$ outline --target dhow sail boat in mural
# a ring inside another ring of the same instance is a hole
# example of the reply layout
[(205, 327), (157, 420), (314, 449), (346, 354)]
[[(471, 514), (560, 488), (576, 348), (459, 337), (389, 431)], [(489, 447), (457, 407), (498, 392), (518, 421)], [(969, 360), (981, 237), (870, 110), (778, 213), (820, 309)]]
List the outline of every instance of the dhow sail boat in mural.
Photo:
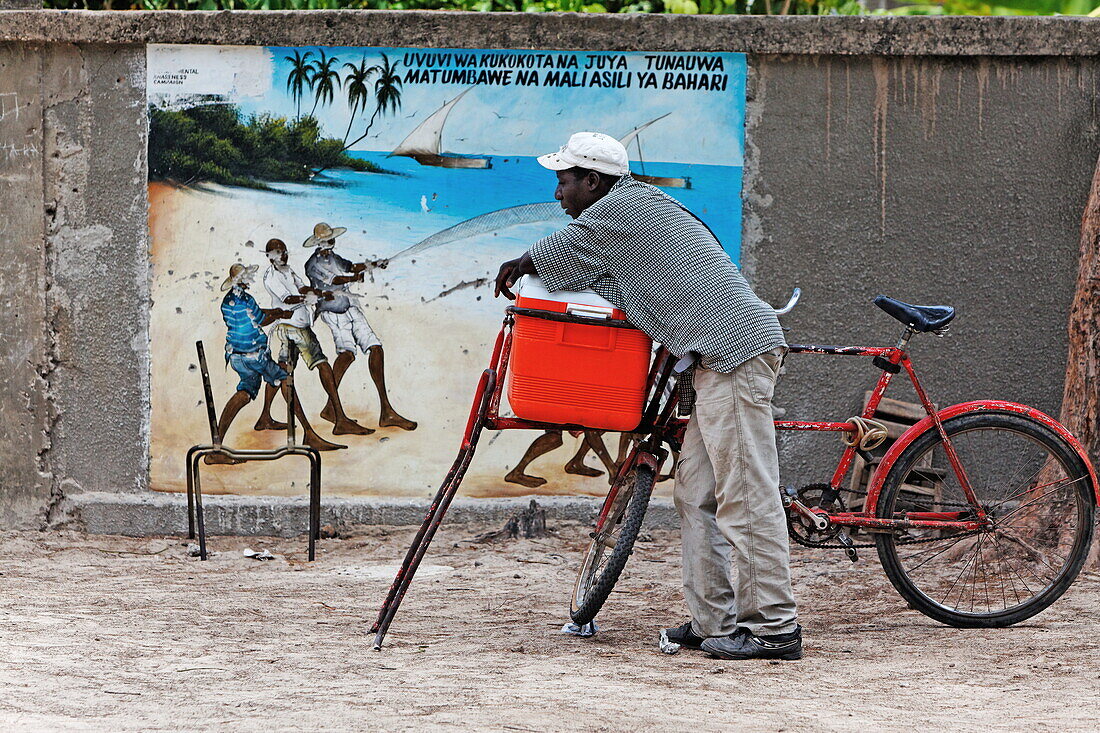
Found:
[(404, 156), (411, 157), (423, 165), (451, 168), (482, 169), (491, 168), (491, 160), (487, 158), (442, 152), (442, 132), (448, 117), (454, 107), (471, 89), (468, 88), (433, 113), (418, 126), (389, 154), (393, 156)]
[(640, 172), (632, 172), (632, 176), (636, 179), (656, 186), (678, 188), (691, 188), (691, 177), (671, 177), (646, 175), (644, 162), (642, 155), (640, 140), (640, 133), (650, 126), (672, 113), (666, 113), (634, 129), (619, 141), (628, 149), (631, 143), (635, 144), (638, 154), (638, 159), (640, 166)]

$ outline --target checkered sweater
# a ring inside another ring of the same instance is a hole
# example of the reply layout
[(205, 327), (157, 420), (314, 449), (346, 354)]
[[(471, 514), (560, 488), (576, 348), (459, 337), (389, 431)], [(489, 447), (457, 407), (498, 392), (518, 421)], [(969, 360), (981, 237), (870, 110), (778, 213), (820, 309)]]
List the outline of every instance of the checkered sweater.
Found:
[(625, 175), (606, 194), (566, 227), (536, 242), (529, 251), (537, 272), (549, 291), (593, 289), (623, 311), (628, 320), (679, 357), (692, 352), (699, 354), (702, 367), (727, 374), (752, 357), (786, 344), (775, 311), (757, 297), (709, 229), (680, 203), (657, 188)]

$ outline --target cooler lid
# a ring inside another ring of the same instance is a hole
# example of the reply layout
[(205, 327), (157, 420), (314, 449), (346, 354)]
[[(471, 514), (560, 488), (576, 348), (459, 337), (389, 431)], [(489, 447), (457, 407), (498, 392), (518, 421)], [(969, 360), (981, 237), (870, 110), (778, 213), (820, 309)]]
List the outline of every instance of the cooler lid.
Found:
[(590, 289), (578, 292), (566, 291), (548, 292), (539, 277), (531, 275), (525, 275), (518, 282), (517, 297), (579, 305), (586, 305), (614, 309), (613, 304)]

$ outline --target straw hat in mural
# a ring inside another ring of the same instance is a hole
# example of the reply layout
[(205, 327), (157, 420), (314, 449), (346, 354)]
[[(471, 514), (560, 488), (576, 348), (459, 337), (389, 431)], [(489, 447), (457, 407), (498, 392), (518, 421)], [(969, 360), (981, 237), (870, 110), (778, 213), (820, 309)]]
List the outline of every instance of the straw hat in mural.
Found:
[(247, 277), (254, 276), (258, 269), (258, 265), (254, 265), (246, 266), (240, 263), (235, 263), (230, 267), (229, 276), (225, 279), (221, 285), (221, 290), (226, 291), (238, 284)]
[(329, 240), (334, 239), (347, 231), (346, 227), (330, 227), (327, 223), (321, 222), (316, 224), (313, 231), (313, 235), (306, 239), (303, 246), (308, 247), (316, 247)]

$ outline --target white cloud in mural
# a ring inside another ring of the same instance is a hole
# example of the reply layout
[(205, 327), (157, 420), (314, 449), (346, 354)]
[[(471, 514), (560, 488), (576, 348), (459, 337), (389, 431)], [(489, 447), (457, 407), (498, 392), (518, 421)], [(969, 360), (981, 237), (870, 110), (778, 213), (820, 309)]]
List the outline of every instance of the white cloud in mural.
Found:
[(202, 97), (238, 101), (243, 98), (260, 98), (269, 91), (274, 69), (272, 54), (268, 49), (261, 47), (229, 46), (149, 45), (147, 53), (147, 76), (150, 101), (156, 103), (164, 102), (170, 94), (177, 103), (179, 97)]

